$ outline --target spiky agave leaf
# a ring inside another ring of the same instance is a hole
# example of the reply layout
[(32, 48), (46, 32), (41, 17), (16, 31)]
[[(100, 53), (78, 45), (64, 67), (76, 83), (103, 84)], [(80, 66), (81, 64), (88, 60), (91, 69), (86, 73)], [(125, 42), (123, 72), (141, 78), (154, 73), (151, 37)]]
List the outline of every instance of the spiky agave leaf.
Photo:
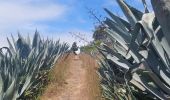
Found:
[[(131, 87), (126, 89), (131, 90), (134, 85), (138, 92), (133, 92), (131, 93), (135, 93), (142, 94), (140, 92), (146, 92), (145, 96), (151, 98), (168, 99), (170, 95), (169, 93), (170, 89), (170, 70), (169, 72), (170, 64), (170, 56), (168, 51), (170, 47), (168, 42), (163, 34), (163, 32), (153, 13), (149, 13), (144, 0), (143, 1), (145, 8), (145, 14), (132, 7), (122, 0), (117, 0), (118, 4), (122, 9), (129, 22), (124, 21), (123, 24), (123, 19), (119, 18), (106, 9), (105, 10), (111, 17), (112, 19), (108, 18), (103, 22), (109, 27), (104, 30), (108, 35), (111, 40), (114, 40), (112, 48), (105, 46), (99, 49), (103, 56), (106, 62), (109, 62), (106, 60), (111, 60), (113, 63), (106, 64), (101, 66), (100, 73), (107, 68), (114, 65), (112, 72), (118, 71), (123, 72), (122, 77), (127, 86)], [(112, 81), (104, 75), (106, 74), (109, 78), (113, 74), (102, 73), (103, 79), (105, 83), (110, 82), (116, 82), (117, 78), (112, 79)], [(109, 84), (105, 84), (103, 87), (105, 92), (109, 93), (104, 97), (111, 99), (110, 96), (114, 93), (108, 92), (113, 87), (109, 87)], [(125, 51), (127, 55), (131, 55), (126, 58)], [(113, 75), (117, 76), (118, 72)], [(118, 96), (119, 99), (124, 97)], [(121, 68), (129, 70), (122, 70)], [(111, 71), (110, 67), (108, 70)], [(124, 50), (120, 52), (119, 50)], [(129, 62), (130, 66), (127, 64)], [(113, 83), (116, 84), (118, 83)], [(120, 93), (116, 94), (117, 95)]]
[[(57, 61), (57, 58), (63, 53), (68, 50), (68, 46), (66, 43), (62, 44), (58, 41), (56, 43), (52, 42), (54, 41), (48, 42), (50, 40), (45, 41), (41, 41), (41, 40), (38, 33), (37, 32), (34, 36), (33, 44), (30, 44), (30, 39), (28, 38), (27, 40), (23, 38), (20, 34), (18, 35), (19, 37), (17, 41), (12, 37), (13, 41), (13, 44), (11, 43), (9, 39), (8, 40), (10, 48), (14, 48), (12, 50), (12, 52), (9, 48), (5, 47), (1, 48), (0, 51), (2, 56), (0, 56), (0, 76), (1, 76), (0, 80), (0, 84), (1, 86), (3, 85), (2, 89), (0, 89), (0, 98), (3, 100), (12, 100), (21, 97), (25, 91), (30, 89), (31, 90), (30, 88), (32, 88), (38, 84), (36, 78), (38, 74), (42, 71), (47, 69), (50, 69), (54, 66), (52, 66), (55, 62), (53, 61)], [(6, 53), (2, 53), (2, 49), (3, 49), (6, 48), (8, 51)], [(49, 64), (45, 69), (42, 66), (46, 65)], [(46, 60), (48, 62), (45, 62), (45, 58)], [(48, 59), (47, 58), (47, 56), (49, 58), (51, 59)], [(10, 53), (10, 57), (9, 55), (8, 53)], [(34, 46), (31, 45), (35, 44), (34, 45)]]

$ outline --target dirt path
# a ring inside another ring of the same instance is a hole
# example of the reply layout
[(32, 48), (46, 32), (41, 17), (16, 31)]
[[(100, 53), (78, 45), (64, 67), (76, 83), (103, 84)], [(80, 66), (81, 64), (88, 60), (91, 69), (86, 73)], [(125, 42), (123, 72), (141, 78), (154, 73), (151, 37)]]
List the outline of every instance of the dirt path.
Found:
[[(69, 63), (68, 64), (67, 67), (62, 70), (66, 72), (64, 72), (61, 77), (65, 79), (62, 80), (65, 81), (60, 83), (61, 85), (58, 84), (58, 82), (52, 84), (53, 86), (53, 88), (49, 89), (47, 87), (47, 89), (41, 98), (41, 100), (101, 100), (101, 96), (99, 86), (99, 80), (97, 74), (95, 73), (97, 68), (97, 65), (95, 60), (91, 57), (89, 55), (83, 54), (75, 56), (76, 55), (71, 54), (67, 59), (68, 60), (63, 60)], [(56, 69), (57, 71), (57, 68)]]

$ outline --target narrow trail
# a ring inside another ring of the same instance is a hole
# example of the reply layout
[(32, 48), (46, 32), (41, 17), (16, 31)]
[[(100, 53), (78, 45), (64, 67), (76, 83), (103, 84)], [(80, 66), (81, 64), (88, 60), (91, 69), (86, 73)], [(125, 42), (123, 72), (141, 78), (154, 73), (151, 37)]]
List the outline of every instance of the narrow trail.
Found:
[[(91, 57), (90, 56), (85, 54), (75, 55), (72, 54), (68, 56), (67, 60), (64, 60), (65, 63), (67, 63), (67, 65), (63, 70), (64, 72), (61, 77), (63, 77), (63, 81), (65, 82), (61, 83), (61, 85), (58, 85), (58, 83), (53, 83), (53, 88), (49, 89), (47, 87), (47, 89), (41, 98), (41, 100), (102, 100), (101, 97), (99, 85), (99, 81), (98, 77), (96, 73), (97, 65), (96, 61)], [(57, 68), (56, 69), (57, 71)]]

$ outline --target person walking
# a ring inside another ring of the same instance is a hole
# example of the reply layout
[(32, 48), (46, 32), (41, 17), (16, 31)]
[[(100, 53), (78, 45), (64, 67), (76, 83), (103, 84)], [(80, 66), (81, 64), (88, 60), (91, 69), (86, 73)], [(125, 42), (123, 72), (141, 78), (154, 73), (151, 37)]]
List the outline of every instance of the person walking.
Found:
[(76, 42), (73, 42), (71, 49), (75, 55), (81, 54), (80, 53), (80, 48), (78, 47)]

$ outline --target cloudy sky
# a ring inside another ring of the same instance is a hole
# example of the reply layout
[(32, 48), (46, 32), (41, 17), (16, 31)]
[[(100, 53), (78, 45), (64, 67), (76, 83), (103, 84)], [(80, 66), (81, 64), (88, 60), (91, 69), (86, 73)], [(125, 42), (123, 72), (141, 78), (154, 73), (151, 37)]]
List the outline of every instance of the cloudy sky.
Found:
[[(25, 36), (30, 35), (31, 37), (36, 29), (37, 29), (42, 37), (47, 38), (47, 37), (56, 40), (60, 38), (61, 41), (65, 41), (70, 43), (70, 44), (74, 41), (80, 42), (79, 41), (79, 39), (77, 39), (71, 36), (70, 32), (77, 33), (81, 33), (88, 41), (92, 40), (91, 36), (92, 36), (94, 25), (96, 22), (94, 18), (89, 14), (87, 8), (94, 10), (94, 12), (99, 18), (101, 15), (101, 20), (106, 16), (107, 16), (105, 12), (104, 13), (103, 8), (107, 8), (119, 15), (123, 17), (122, 13), (115, 0), (0, 0), (0, 47), (5, 46), (7, 45), (6, 38), (6, 37), (10, 37), (10, 34), (13, 34), (16, 38), (18, 32)], [(143, 7), (141, 3), (141, 0), (126, 0), (126, 1), (139, 9), (143, 10)], [(83, 42), (79, 43), (83, 45)]]

